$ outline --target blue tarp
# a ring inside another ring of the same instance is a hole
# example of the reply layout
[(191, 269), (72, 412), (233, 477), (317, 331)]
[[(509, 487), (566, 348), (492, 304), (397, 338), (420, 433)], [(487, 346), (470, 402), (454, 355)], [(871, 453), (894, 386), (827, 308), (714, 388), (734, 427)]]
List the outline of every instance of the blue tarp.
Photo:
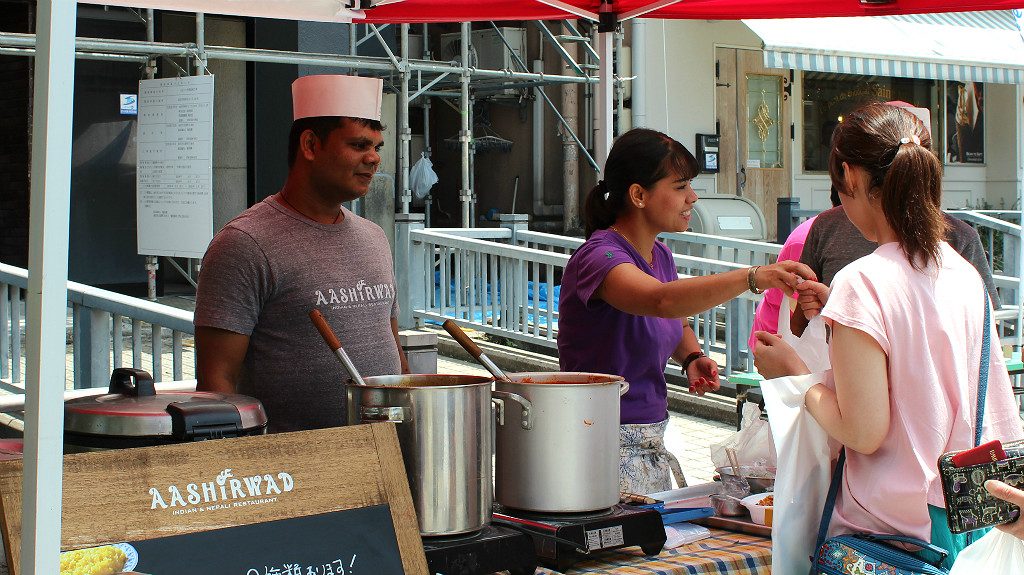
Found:
[[(557, 314), (560, 294), (560, 285), (553, 286), (553, 298), (549, 298), (547, 282), (536, 284), (539, 288), (535, 290), (535, 282), (529, 281), (527, 287), (527, 297), (530, 308), (540, 313), (536, 316), (532, 313), (528, 315), (528, 321), (546, 325), (547, 321), (547, 311), (550, 303), (552, 311)], [(492, 311), (490, 307), (492, 303), (492, 293), (496, 292), (499, 298), (501, 297), (501, 285), (494, 286), (490, 283), (486, 283), (484, 294), (475, 293), (477, 300), (471, 321), (483, 323), (491, 319)], [(441, 286), (440, 272), (434, 271), (434, 302), (439, 301)], [(455, 302), (457, 288), (453, 279), (448, 286), (448, 303)], [(484, 306), (483, 312), (479, 311), (479, 304)], [(467, 289), (462, 287), (464, 295)], [(436, 324), (441, 322), (429, 321)]]

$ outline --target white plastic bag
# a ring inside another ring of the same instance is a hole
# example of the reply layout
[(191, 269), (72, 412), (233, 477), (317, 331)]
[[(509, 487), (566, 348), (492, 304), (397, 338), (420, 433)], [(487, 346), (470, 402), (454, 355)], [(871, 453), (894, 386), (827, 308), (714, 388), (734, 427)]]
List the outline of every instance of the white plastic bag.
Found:
[(831, 367), (824, 320), (821, 315), (817, 315), (809, 321), (802, 335), (798, 337), (792, 333), (790, 325), (790, 313), (788, 305), (783, 305), (780, 309), (778, 324), (778, 332), (783, 341), (792, 346), (807, 366), (811, 373), (815, 373), (829, 370)]
[(1024, 575), (1024, 541), (1004, 532), (994, 529), (964, 549), (958, 556), (948, 575), (973, 575), (988, 574), (1011, 575)]
[(766, 468), (776, 466), (776, 456), (769, 423), (761, 419), (761, 411), (758, 405), (752, 402), (747, 402), (743, 404), (742, 413), (741, 428), (721, 442), (710, 445), (711, 459), (716, 467), (722, 467), (731, 466), (726, 450), (730, 448), (734, 449), (739, 464), (753, 467)]
[(432, 186), (440, 180), (432, 168), (432, 161), (423, 154), (410, 170), (409, 177), (410, 188), (417, 199), (424, 199), (429, 193)]
[(780, 309), (779, 332), (783, 339), (793, 346), (812, 372), (807, 375), (784, 377), (763, 381), (761, 387), (778, 457), (775, 484), (772, 537), (772, 572), (777, 573), (806, 573), (810, 567), (808, 557), (814, 553), (817, 533), (832, 474), (832, 457), (827, 433), (804, 407), (804, 396), (813, 385), (823, 382), (830, 367), (823, 319), (818, 316), (810, 321), (802, 337), (798, 338), (791, 333), (789, 326), (789, 305)]

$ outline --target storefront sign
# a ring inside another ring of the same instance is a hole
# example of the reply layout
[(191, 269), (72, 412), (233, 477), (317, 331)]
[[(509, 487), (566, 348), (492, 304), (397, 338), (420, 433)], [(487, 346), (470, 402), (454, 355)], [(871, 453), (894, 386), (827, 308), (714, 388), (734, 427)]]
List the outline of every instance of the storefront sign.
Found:
[[(61, 546), (65, 553), (81, 554), (81, 549), (100, 547), (86, 556), (113, 563), (121, 571), (134, 571), (151, 575), (211, 575), (326, 574), (339, 575), (404, 573), (426, 575), (427, 569), (413, 504), (393, 424), (376, 424), (64, 456), (64, 487)], [(0, 501), (7, 555), (14, 575), (20, 550), (22, 465), (20, 461), (0, 462)]]

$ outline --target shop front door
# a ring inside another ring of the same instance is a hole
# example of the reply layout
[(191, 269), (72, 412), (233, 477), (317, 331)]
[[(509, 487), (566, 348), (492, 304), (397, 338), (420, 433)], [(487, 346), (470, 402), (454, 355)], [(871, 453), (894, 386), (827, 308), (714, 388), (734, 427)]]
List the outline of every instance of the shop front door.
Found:
[(789, 97), (790, 79), (787, 71), (764, 68), (762, 51), (719, 47), (716, 51), (717, 68), (716, 91), (716, 107), (720, 132), (720, 172), (718, 178), (718, 193), (735, 193), (753, 200), (765, 214), (768, 240), (775, 240), (777, 233), (777, 198), (791, 196), (791, 181), (792, 129)]

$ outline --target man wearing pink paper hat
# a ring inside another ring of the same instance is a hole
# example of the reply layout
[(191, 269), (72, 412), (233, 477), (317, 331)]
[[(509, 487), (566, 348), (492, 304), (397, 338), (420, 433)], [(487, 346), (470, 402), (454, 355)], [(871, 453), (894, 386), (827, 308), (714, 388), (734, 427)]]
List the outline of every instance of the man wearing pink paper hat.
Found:
[(342, 207), (342, 203), (366, 196), (381, 159), (384, 129), (380, 122), (382, 80), (338, 75), (318, 75), (299, 78), (292, 85), (294, 119), (288, 142), (289, 175), (281, 190), (237, 216), (215, 236), (204, 257), (197, 290), (195, 315), (198, 389), (229, 393), (243, 393), (263, 402), (272, 432), (329, 427), (346, 423), (345, 371), (318, 334), (308, 317), (313, 309), (320, 311), (363, 376), (407, 373), (407, 363), (398, 342), (396, 289), (391, 251), (382, 228)]

